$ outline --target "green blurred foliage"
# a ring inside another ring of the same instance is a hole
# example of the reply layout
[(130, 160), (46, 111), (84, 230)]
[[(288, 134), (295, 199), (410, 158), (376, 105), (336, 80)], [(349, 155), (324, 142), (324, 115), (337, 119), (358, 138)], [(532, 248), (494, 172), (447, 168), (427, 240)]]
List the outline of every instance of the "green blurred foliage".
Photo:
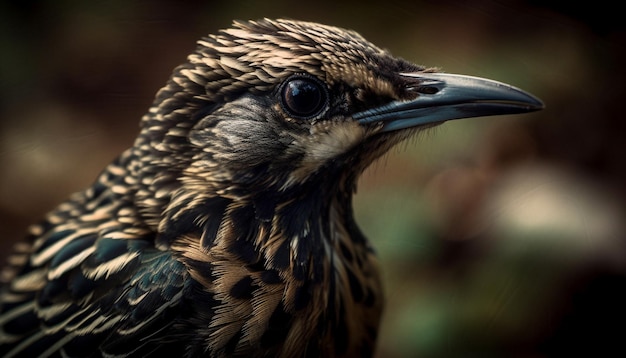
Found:
[(371, 41), (410, 61), (451, 72), (487, 77), (516, 85), (541, 97), (547, 105), (544, 111), (527, 115), (454, 121), (427, 131), (388, 154), (363, 175), (355, 202), (356, 217), (380, 254), (388, 301), (380, 336), (379, 357), (542, 357), (597, 354), (610, 350), (626, 351), (620, 331), (614, 327), (626, 320), (626, 272), (623, 228), (626, 174), (626, 122), (623, 118), (626, 36), (617, 6), (606, 1), (593, 4), (594, 12), (581, 5), (552, 2), (495, 1), (263, 1), (30, 1), (3, 1), (0, 8), (0, 233), (5, 251), (28, 225), (71, 193), (87, 186), (104, 166), (134, 140), (140, 118), (174, 66), (183, 61), (199, 37), (228, 26), (233, 19), (286, 17), (320, 22), (357, 30)]

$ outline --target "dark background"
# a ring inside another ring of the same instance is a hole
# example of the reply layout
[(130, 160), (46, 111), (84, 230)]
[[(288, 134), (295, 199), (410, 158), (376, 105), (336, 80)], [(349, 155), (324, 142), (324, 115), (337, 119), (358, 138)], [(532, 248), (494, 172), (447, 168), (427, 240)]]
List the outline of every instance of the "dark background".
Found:
[(623, 204), (626, 197), (626, 122), (624, 115), (626, 33), (621, 11), (607, 1), (583, 2), (565, 7), (554, 2), (492, 1), (223, 1), (5, 1), (0, 4), (0, 245), (5, 254), (30, 224), (74, 191), (85, 188), (111, 159), (133, 143), (139, 120), (174, 67), (183, 61), (199, 37), (229, 26), (232, 20), (283, 17), (315, 21), (356, 30), (371, 41), (401, 57), (426, 66), (438, 66), (444, 71), (492, 78), (518, 86), (545, 100), (546, 110), (526, 115), (482, 118), (445, 123), (400, 146), (376, 164), (362, 178), (356, 201), (357, 219), (378, 250), (384, 272), (388, 304), (380, 334), (379, 357), (543, 357), (600, 354), (609, 350), (626, 351), (623, 326), (626, 321), (626, 265)]

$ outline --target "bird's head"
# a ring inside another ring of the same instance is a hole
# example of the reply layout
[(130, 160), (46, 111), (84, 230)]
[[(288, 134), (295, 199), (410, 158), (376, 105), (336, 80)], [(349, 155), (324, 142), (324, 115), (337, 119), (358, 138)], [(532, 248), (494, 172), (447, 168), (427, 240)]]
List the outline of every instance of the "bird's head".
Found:
[(337, 180), (337, 175), (352, 178), (393, 145), (419, 130), (451, 119), (532, 111), (543, 107), (538, 99), (511, 86), (484, 79), (439, 73), (391, 56), (354, 32), (313, 23), (268, 19), (259, 21), (235, 22), (234, 27), (199, 41), (197, 49), (175, 72), (169, 83), (159, 94), (150, 115), (144, 118), (143, 136), (150, 139), (153, 149), (171, 165), (181, 168), (188, 182), (201, 188), (208, 184), (223, 190), (244, 186), (258, 190), (259, 186), (273, 186), (280, 191), (313, 180), (319, 185), (328, 180)]
[(542, 104), (537, 98), (511, 86), (480, 78), (439, 73), (395, 57), (367, 41), (355, 32), (308, 22), (263, 19), (259, 21), (236, 22), (233, 27), (200, 40), (196, 51), (189, 56), (187, 62), (176, 69), (167, 85), (158, 94), (154, 105), (144, 119), (137, 147), (149, 153), (150, 166), (158, 165), (170, 175), (157, 175), (155, 181), (174, 180), (182, 184), (181, 192), (201, 197), (218, 194), (223, 197), (244, 197), (256, 192), (275, 199), (302, 189), (323, 196), (332, 196), (328, 191), (352, 192), (358, 176), (366, 167), (395, 144), (422, 129), (456, 118), (527, 112), (542, 108)]

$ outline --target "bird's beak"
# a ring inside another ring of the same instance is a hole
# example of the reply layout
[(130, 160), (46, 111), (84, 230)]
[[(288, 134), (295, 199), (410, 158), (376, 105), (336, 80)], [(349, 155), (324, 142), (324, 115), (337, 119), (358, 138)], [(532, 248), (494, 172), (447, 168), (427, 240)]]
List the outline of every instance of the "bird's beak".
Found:
[(402, 73), (401, 77), (406, 77), (409, 89), (418, 92), (419, 96), (413, 100), (392, 102), (385, 105), (357, 113), (352, 117), (362, 124), (383, 123), (382, 131), (386, 132), (435, 123), (441, 123), (448, 120), (473, 117), (530, 112), (542, 109), (544, 105), (541, 100), (526, 92), (512, 86), (499, 82), (487, 79), (462, 75), (438, 73)]

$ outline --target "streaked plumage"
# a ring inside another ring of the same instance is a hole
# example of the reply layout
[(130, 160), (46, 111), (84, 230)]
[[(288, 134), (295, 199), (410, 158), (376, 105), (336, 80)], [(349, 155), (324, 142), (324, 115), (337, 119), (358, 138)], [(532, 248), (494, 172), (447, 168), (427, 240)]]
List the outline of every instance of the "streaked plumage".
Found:
[(351, 201), (359, 173), (391, 147), (422, 128), (456, 118), (531, 111), (542, 107), (538, 100), (515, 88), (481, 79), (440, 74), (391, 56), (353, 32), (312, 23), (283, 20), (234, 23), (234, 27), (200, 40), (196, 51), (176, 70), (141, 122), (141, 131), (134, 145), (106, 168), (91, 187), (72, 196), (30, 229), (28, 239), (18, 243), (1, 277), (6, 283), (1, 295), (0, 346), (1, 356), (144, 356), (152, 354), (180, 356), (248, 356), (267, 357), (372, 356), (383, 302), (375, 254), (353, 219)]

